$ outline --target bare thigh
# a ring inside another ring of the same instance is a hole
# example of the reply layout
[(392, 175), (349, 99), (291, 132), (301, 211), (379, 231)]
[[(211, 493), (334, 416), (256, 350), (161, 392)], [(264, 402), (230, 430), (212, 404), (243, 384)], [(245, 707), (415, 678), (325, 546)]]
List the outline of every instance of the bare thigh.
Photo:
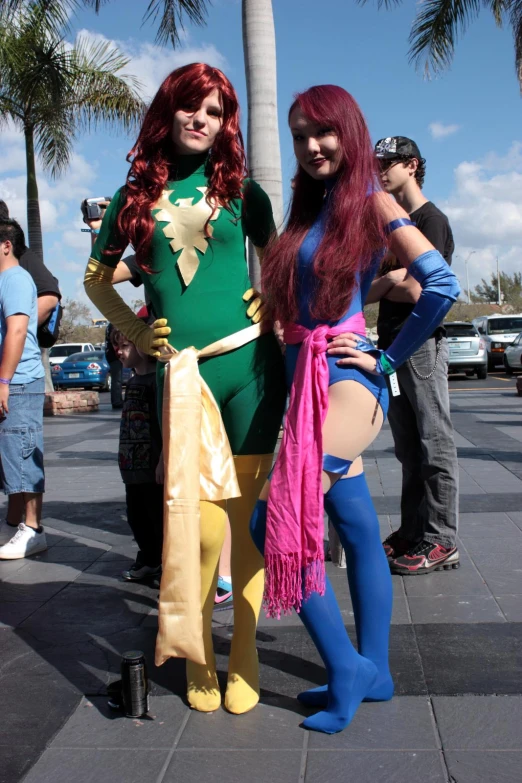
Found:
[[(352, 463), (346, 475), (351, 476), (360, 474), (363, 469), (361, 454), (368, 448), (378, 435), (383, 423), (383, 415), (382, 410), (375, 397), (366, 387), (356, 381), (350, 380), (338, 382), (329, 387), (329, 409), (323, 428), (323, 452), (348, 461)], [(341, 477), (337, 474), (323, 472), (322, 477), (323, 488), (325, 492)], [(270, 482), (267, 480), (260, 495), (260, 500), (268, 500)]]

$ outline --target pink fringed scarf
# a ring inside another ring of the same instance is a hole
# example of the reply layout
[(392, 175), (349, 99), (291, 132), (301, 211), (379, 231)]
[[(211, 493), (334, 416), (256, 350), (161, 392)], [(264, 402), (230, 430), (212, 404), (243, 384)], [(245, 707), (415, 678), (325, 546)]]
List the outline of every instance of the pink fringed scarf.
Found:
[(323, 456), (322, 429), (328, 409), (329, 372), (326, 353), (329, 339), (346, 332), (365, 334), (364, 314), (360, 312), (334, 327), (319, 325), (313, 331), (293, 323), (285, 326), (284, 339), (287, 344), (301, 344), (291, 390), (282, 443), (271, 480), (268, 502), (265, 553), (266, 569), (264, 603), (268, 617), (280, 617), (281, 613), (288, 614), (294, 608), (299, 612), (302, 600), (308, 598), (313, 591), (324, 595), (325, 585), (324, 554), (324, 502), (322, 486), (322, 466)]

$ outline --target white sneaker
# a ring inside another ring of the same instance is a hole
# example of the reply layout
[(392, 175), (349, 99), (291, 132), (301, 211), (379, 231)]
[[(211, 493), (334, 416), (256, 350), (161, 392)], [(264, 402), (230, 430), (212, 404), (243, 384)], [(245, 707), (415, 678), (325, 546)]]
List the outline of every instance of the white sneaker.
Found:
[(0, 546), (6, 544), (16, 533), (18, 529), (18, 525), (14, 526), (8, 524), (6, 520), (0, 520)]
[(21, 559), (47, 549), (47, 545), (45, 533), (43, 530), (39, 533), (35, 530), (24, 523), (20, 523), (17, 530), (8, 542), (0, 547), (0, 559), (7, 560)]

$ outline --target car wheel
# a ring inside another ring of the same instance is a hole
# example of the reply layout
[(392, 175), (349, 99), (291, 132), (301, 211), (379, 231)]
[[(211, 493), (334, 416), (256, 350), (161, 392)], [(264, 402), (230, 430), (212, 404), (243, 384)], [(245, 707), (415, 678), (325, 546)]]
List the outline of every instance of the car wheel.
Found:
[(477, 377), (479, 380), (483, 380), (487, 379), (488, 375), (488, 371), (487, 366), (483, 365), (485, 366), (478, 368), (477, 373)]
[(509, 364), (507, 359), (504, 355), (503, 360), (504, 368), (506, 375), (510, 377), (513, 376), (514, 371), (513, 370)]
[(465, 373), (467, 377), (473, 377), (474, 373), (475, 372), (471, 370), (467, 370)]

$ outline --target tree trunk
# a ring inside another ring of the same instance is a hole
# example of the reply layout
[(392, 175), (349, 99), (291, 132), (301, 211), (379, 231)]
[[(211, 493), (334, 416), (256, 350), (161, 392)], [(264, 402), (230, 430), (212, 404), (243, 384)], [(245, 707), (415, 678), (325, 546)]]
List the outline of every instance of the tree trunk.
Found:
[[(265, 190), (270, 197), (277, 229), (281, 230), (283, 219), (283, 194), (277, 106), (276, 53), (274, 24), (271, 0), (242, 0), (243, 43), (247, 86), (248, 108), (248, 134), (247, 145), (249, 170), (251, 175)], [(259, 279), (259, 263), (254, 252), (249, 252), (249, 266), (252, 282), (257, 283)]]
[(43, 261), (43, 244), (39, 204), (38, 188), (36, 174), (34, 144), (34, 128), (30, 125), (26, 125), (24, 129), (26, 154), (27, 182), (27, 212), (28, 234), (28, 245), (30, 249), (40, 254)]

